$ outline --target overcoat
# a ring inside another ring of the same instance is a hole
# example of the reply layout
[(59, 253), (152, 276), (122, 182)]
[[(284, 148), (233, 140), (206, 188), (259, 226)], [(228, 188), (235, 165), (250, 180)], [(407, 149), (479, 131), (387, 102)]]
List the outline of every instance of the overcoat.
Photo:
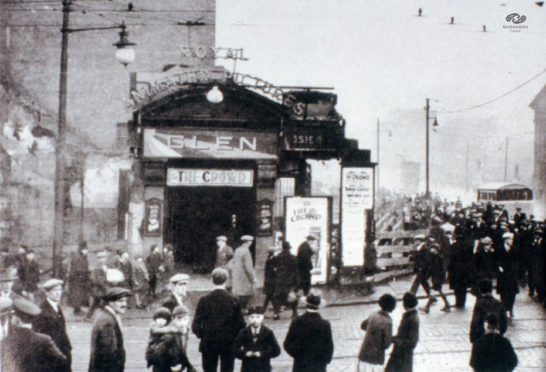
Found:
[(386, 366), (385, 372), (411, 372), (413, 365), (413, 351), (418, 342), (419, 336), (419, 317), (416, 309), (404, 312), (398, 330), (397, 335), (393, 337), (393, 341), (394, 347)]
[(472, 260), (473, 255), (472, 251), (472, 247), (462, 242), (457, 241), (451, 245), (449, 250), (450, 258), (448, 269), (448, 276), (449, 284), (451, 289), (459, 289), (457, 288), (465, 289), (470, 287), (472, 283), (471, 278), (473, 269)]
[(516, 253), (513, 249), (508, 252), (503, 246), (499, 251), (498, 256), (498, 264), (502, 271), (499, 269), (497, 276), (497, 293), (503, 295), (511, 295), (519, 293), (519, 286), (517, 276), (517, 258)]
[(10, 329), (8, 336), (2, 340), (1, 350), (2, 356), (2, 372), (47, 372), (63, 370), (67, 367), (67, 360), (60, 350), (56, 347), (52, 339), (48, 336), (43, 334), (37, 333), (30, 329), (12, 325)]
[(171, 372), (171, 367), (179, 364), (191, 371), (193, 367), (188, 358), (184, 349), (181, 334), (171, 327), (167, 326), (151, 330), (150, 339), (146, 351), (146, 358), (148, 365), (148, 367), (153, 366), (153, 372)]
[(332, 359), (334, 348), (330, 323), (322, 318), (318, 312), (307, 312), (292, 321), (284, 342), (284, 348), (287, 352), (294, 360), (292, 372), (326, 372), (326, 367)]
[(361, 329), (365, 330), (366, 334), (360, 349), (358, 357), (360, 361), (366, 362), (372, 364), (383, 365), (385, 358), (385, 350), (392, 344), (392, 320), (387, 311), (379, 310), (373, 314), (361, 323)]
[(113, 314), (102, 308), (98, 313), (92, 330), (91, 341), (91, 348), (89, 368), (89, 372), (123, 372), (125, 363), (125, 352), (122, 333), (119, 325)]
[(310, 245), (305, 240), (298, 248), (297, 254), (298, 272), (298, 279), (301, 287), (308, 287), (311, 282), (311, 271), (313, 267), (312, 262), (313, 251)]
[(518, 364), (518, 359), (509, 340), (499, 334), (493, 333), (489, 333), (479, 338), (474, 344), (472, 348), (471, 357), (469, 364), (477, 372), (508, 372), (513, 370)]
[(233, 248), (228, 245), (226, 245), (220, 249), (216, 250), (215, 264), (214, 268), (221, 267), (225, 267), (232, 258), (234, 253)]
[(37, 332), (50, 336), (57, 347), (67, 359), (67, 367), (53, 370), (52, 371), (71, 371), (71, 351), (72, 347), (66, 331), (66, 325), (64, 316), (60, 307), (58, 312), (55, 311), (49, 302), (46, 300), (40, 305), (41, 313), (37, 317), (33, 323), (33, 329)]
[(473, 343), (485, 334), (484, 324), (486, 316), (489, 314), (495, 314), (499, 320), (499, 330), (502, 335), (507, 331), (507, 318), (506, 311), (502, 303), (496, 299), (490, 294), (486, 294), (478, 298), (474, 307), (472, 316), (470, 332), (470, 342)]
[(250, 252), (248, 248), (244, 246), (241, 246), (235, 250), (232, 260), (228, 263), (229, 270), (231, 274), (232, 286), (232, 293), (237, 296), (250, 296), (254, 294), (253, 282), (255, 284), (256, 277)]
[[(270, 372), (271, 370), (270, 359), (274, 358), (280, 355), (280, 348), (273, 332), (268, 328), (262, 325), (256, 337), (255, 342), (253, 337), (251, 327), (248, 326), (241, 330), (234, 342), (233, 347), (233, 352), (235, 357), (242, 360), (242, 365), (241, 372)], [(259, 358), (255, 357), (245, 357), (248, 351), (260, 352), (261, 356)]]
[(90, 273), (88, 259), (86, 256), (80, 253), (73, 253), (72, 259), (70, 267), (68, 280), (69, 288), (69, 294), (68, 301), (70, 305), (77, 306), (87, 306), (88, 304), (90, 288)]

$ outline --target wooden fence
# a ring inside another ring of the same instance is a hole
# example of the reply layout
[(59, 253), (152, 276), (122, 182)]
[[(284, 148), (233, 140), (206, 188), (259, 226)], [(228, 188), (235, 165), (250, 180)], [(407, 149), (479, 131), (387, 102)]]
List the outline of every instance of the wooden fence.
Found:
[(374, 243), (377, 254), (376, 266), (378, 270), (374, 276), (374, 282), (379, 282), (402, 275), (412, 273), (413, 271), (413, 263), (410, 259), (411, 253), (416, 250), (415, 241), (415, 236), (419, 234), (427, 234), (428, 230), (424, 230), (382, 232), (378, 232)]

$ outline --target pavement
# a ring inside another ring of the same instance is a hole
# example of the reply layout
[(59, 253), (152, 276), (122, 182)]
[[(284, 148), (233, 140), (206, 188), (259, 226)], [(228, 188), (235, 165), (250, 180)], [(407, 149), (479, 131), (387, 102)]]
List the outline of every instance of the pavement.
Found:
[[(414, 371), (471, 371), (468, 362), (470, 357), (471, 345), (468, 338), (469, 325), (475, 298), (469, 294), (465, 309), (444, 313), (439, 310), (443, 305), (441, 300), (432, 306), (429, 314), (420, 313), (420, 339), (414, 353)], [(339, 290), (335, 297), (335, 301), (322, 308), (320, 312), (332, 325), (335, 348), (333, 361), (328, 365), (328, 371), (353, 371), (358, 351), (364, 335), (359, 323), (378, 308), (376, 301), (383, 293), (390, 293), (399, 298), (410, 287), (411, 276), (375, 286), (373, 293), (359, 297), (352, 293), (344, 302)], [(546, 346), (545, 342), (546, 326), (546, 311), (522, 290), (517, 298), (515, 306), (515, 316), (505, 336), (509, 338), (515, 348), (519, 361), (516, 371), (546, 371)], [(123, 317), (123, 330), (127, 359), (125, 372), (146, 371), (145, 351), (147, 343), (152, 309), (147, 311), (131, 309)], [(73, 345), (73, 372), (87, 371), (90, 348), (90, 338), (92, 325), (71, 314), (71, 309), (65, 308), (68, 332)], [(265, 324), (273, 330), (281, 347), (290, 323), (290, 311), (283, 313), (280, 320), (274, 321), (270, 312), (266, 316)], [(196, 368), (201, 372), (201, 356), (198, 350), (198, 339), (191, 333), (188, 345), (188, 356)], [(272, 361), (273, 370), (277, 372), (291, 371), (292, 360), (283, 350), (280, 356)], [(187, 299), (191, 314), (199, 297), (204, 293), (200, 291), (191, 291)], [(395, 330), (398, 326), (403, 311), (400, 301), (392, 315)], [(240, 370), (240, 363), (236, 362), (235, 372)], [(450, 294), (449, 301), (453, 304), (455, 299)], [(419, 291), (418, 296), (425, 294)], [(425, 303), (421, 299), (420, 306)]]

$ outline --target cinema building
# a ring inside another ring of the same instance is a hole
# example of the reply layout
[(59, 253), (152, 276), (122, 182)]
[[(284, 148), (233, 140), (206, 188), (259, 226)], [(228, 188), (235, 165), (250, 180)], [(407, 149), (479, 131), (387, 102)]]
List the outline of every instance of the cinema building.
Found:
[[(318, 252), (314, 260), (313, 282), (322, 283), (332, 280), (331, 275), (342, 267), (363, 266), (365, 245), (372, 239), (374, 168), (368, 150), (358, 150), (357, 141), (345, 138), (345, 122), (335, 108), (337, 97), (330, 90), (276, 87), (256, 78), (219, 69), (188, 70), (175, 67), (161, 74), (135, 73), (132, 77), (132, 119), (129, 123), (129, 142), (136, 160), (130, 195), (124, 195), (125, 207), (129, 210), (130, 201), (141, 201), (144, 206), (142, 223), (132, 227), (140, 232), (142, 253), (147, 253), (152, 244), (172, 244), (178, 264), (196, 272), (210, 272), (215, 264), (215, 236), (226, 235), (234, 244), (241, 235), (248, 234), (256, 237), (252, 252), (258, 274), (262, 273), (267, 253), (281, 232), (291, 244), (294, 252), (308, 234), (317, 237)], [(331, 182), (330, 188), (313, 187), (318, 176)], [(313, 174), (321, 171), (320, 164), (336, 164), (330, 174)]]

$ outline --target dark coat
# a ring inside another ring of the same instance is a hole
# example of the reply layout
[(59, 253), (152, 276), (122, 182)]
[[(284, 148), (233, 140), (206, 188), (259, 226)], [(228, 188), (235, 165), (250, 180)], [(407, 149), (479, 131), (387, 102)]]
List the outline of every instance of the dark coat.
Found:
[(497, 276), (497, 293), (504, 295), (511, 295), (519, 293), (519, 286), (517, 276), (517, 257), (516, 253), (513, 249), (507, 252), (503, 246), (499, 251), (497, 256), (498, 258), (498, 265), (502, 270), (499, 269)]
[(479, 338), (474, 344), (472, 348), (471, 357), (469, 364), (477, 372), (508, 372), (513, 370), (518, 364), (518, 358), (509, 340), (499, 334), (493, 333), (489, 333)]
[(284, 286), (288, 287), (293, 288), (297, 286), (297, 268), (298, 262), (296, 257), (288, 251), (284, 251), (279, 254), (273, 258), (274, 262), (274, 266), (276, 269), (276, 274), (274, 280), (275, 286)]
[(309, 244), (305, 241), (299, 245), (297, 253), (298, 271), (300, 279), (306, 280), (310, 280), (310, 272), (313, 268), (312, 261), (313, 251)]
[(430, 276), (430, 261), (432, 255), (426, 243), (423, 243), (418, 249), (414, 255), (409, 259), (414, 262), (414, 272), (422, 278), (427, 280)]
[(2, 372), (25, 372), (29, 371), (36, 372), (47, 372), (65, 370), (68, 368), (66, 358), (62, 353), (55, 345), (53, 341), (49, 336), (34, 332), (33, 330), (16, 326), (11, 326), (8, 336), (2, 340), (1, 350), (2, 354)]
[(432, 283), (432, 288), (436, 290), (440, 290), (445, 280), (445, 270), (442, 256), (438, 253), (439, 254), (431, 254), (429, 263), (430, 267), (429, 269), (431, 277)]
[(272, 296), (274, 292), (274, 287), (277, 269), (277, 265), (274, 259), (277, 257), (270, 251), (266, 260), (264, 268), (264, 278), (263, 291), (265, 295)]
[(26, 291), (33, 292), (39, 288), (37, 286), (40, 281), (40, 270), (38, 262), (34, 260), (28, 260), (25, 267), (24, 282), (24, 288)]
[(106, 310), (101, 308), (93, 326), (91, 338), (91, 348), (89, 368), (89, 372), (122, 372), (124, 369), (126, 355), (123, 342), (123, 338), (121, 330), (114, 316)]
[(97, 298), (102, 298), (104, 295), (108, 286), (107, 278), (105, 270), (101, 267), (97, 267), (92, 272), (92, 295)]
[(174, 308), (180, 305), (177, 300), (172, 293), (170, 293), (168, 298), (163, 302), (161, 306), (166, 308), (170, 310), (171, 312), (171, 314), (174, 309)]
[(329, 364), (333, 355), (334, 347), (330, 323), (322, 318), (319, 313), (311, 312), (306, 313), (294, 319), (291, 323), (284, 342), (284, 348), (294, 360), (292, 372), (325, 372), (327, 364)]
[(472, 257), (473, 257), (472, 247), (462, 242), (457, 241), (451, 245), (449, 251), (450, 259), (448, 269), (448, 276), (449, 284), (451, 289), (468, 289), (472, 284), (471, 280), (473, 269)]
[(506, 311), (501, 302), (496, 299), (490, 294), (486, 294), (477, 299), (473, 312), (470, 331), (470, 342), (473, 343), (485, 334), (484, 322), (487, 315), (492, 313), (496, 315), (499, 320), (499, 330), (501, 334), (505, 334), (507, 327), (507, 318)]
[(419, 336), (419, 319), (417, 310), (413, 309), (404, 313), (398, 329), (397, 335), (393, 337), (394, 347), (385, 369), (386, 372), (411, 372), (413, 365), (413, 351), (418, 342)]
[(161, 332), (160, 329), (152, 333), (146, 351), (147, 367), (153, 366), (153, 372), (171, 372), (171, 366), (175, 366), (180, 364), (185, 368), (192, 369), (193, 367), (190, 362), (183, 347), (181, 336), (179, 333), (173, 332)]
[(361, 323), (361, 329), (365, 330), (366, 334), (362, 343), (358, 356), (359, 360), (372, 364), (383, 365), (385, 358), (385, 351), (388, 349), (392, 342), (392, 320), (387, 312), (380, 310), (370, 316)]
[(202, 342), (211, 341), (220, 341), (233, 342), (241, 329), (245, 327), (245, 323), (240, 305), (237, 299), (231, 295), (225, 290), (221, 289), (217, 289), (199, 299), (192, 325), (192, 331)]
[[(233, 352), (235, 357), (242, 360), (242, 365), (241, 372), (271, 372), (270, 359), (280, 355), (280, 348), (273, 332), (268, 328), (262, 325), (254, 343), (251, 327), (249, 325), (240, 331), (233, 345)], [(252, 357), (248, 358), (245, 354), (249, 351), (259, 351), (262, 357)]]
[(41, 310), (40, 314), (33, 323), (33, 329), (37, 332), (50, 336), (59, 350), (63, 353), (67, 360), (67, 368), (57, 369), (53, 371), (71, 371), (71, 351), (72, 347), (66, 331), (66, 326), (64, 317), (60, 306), (58, 314), (53, 308), (49, 302), (46, 299), (40, 306)]
[(89, 298), (90, 286), (91, 288), (89, 264), (87, 256), (80, 253), (75, 253), (72, 257), (68, 278), (69, 286), (69, 295), (68, 300), (71, 305), (76, 306), (87, 306)]
[(493, 251), (486, 252), (482, 247), (478, 246), (478, 249), (473, 258), (475, 280), (478, 282), (482, 279), (493, 279), (496, 275), (497, 271), (496, 260), (495, 255)]

